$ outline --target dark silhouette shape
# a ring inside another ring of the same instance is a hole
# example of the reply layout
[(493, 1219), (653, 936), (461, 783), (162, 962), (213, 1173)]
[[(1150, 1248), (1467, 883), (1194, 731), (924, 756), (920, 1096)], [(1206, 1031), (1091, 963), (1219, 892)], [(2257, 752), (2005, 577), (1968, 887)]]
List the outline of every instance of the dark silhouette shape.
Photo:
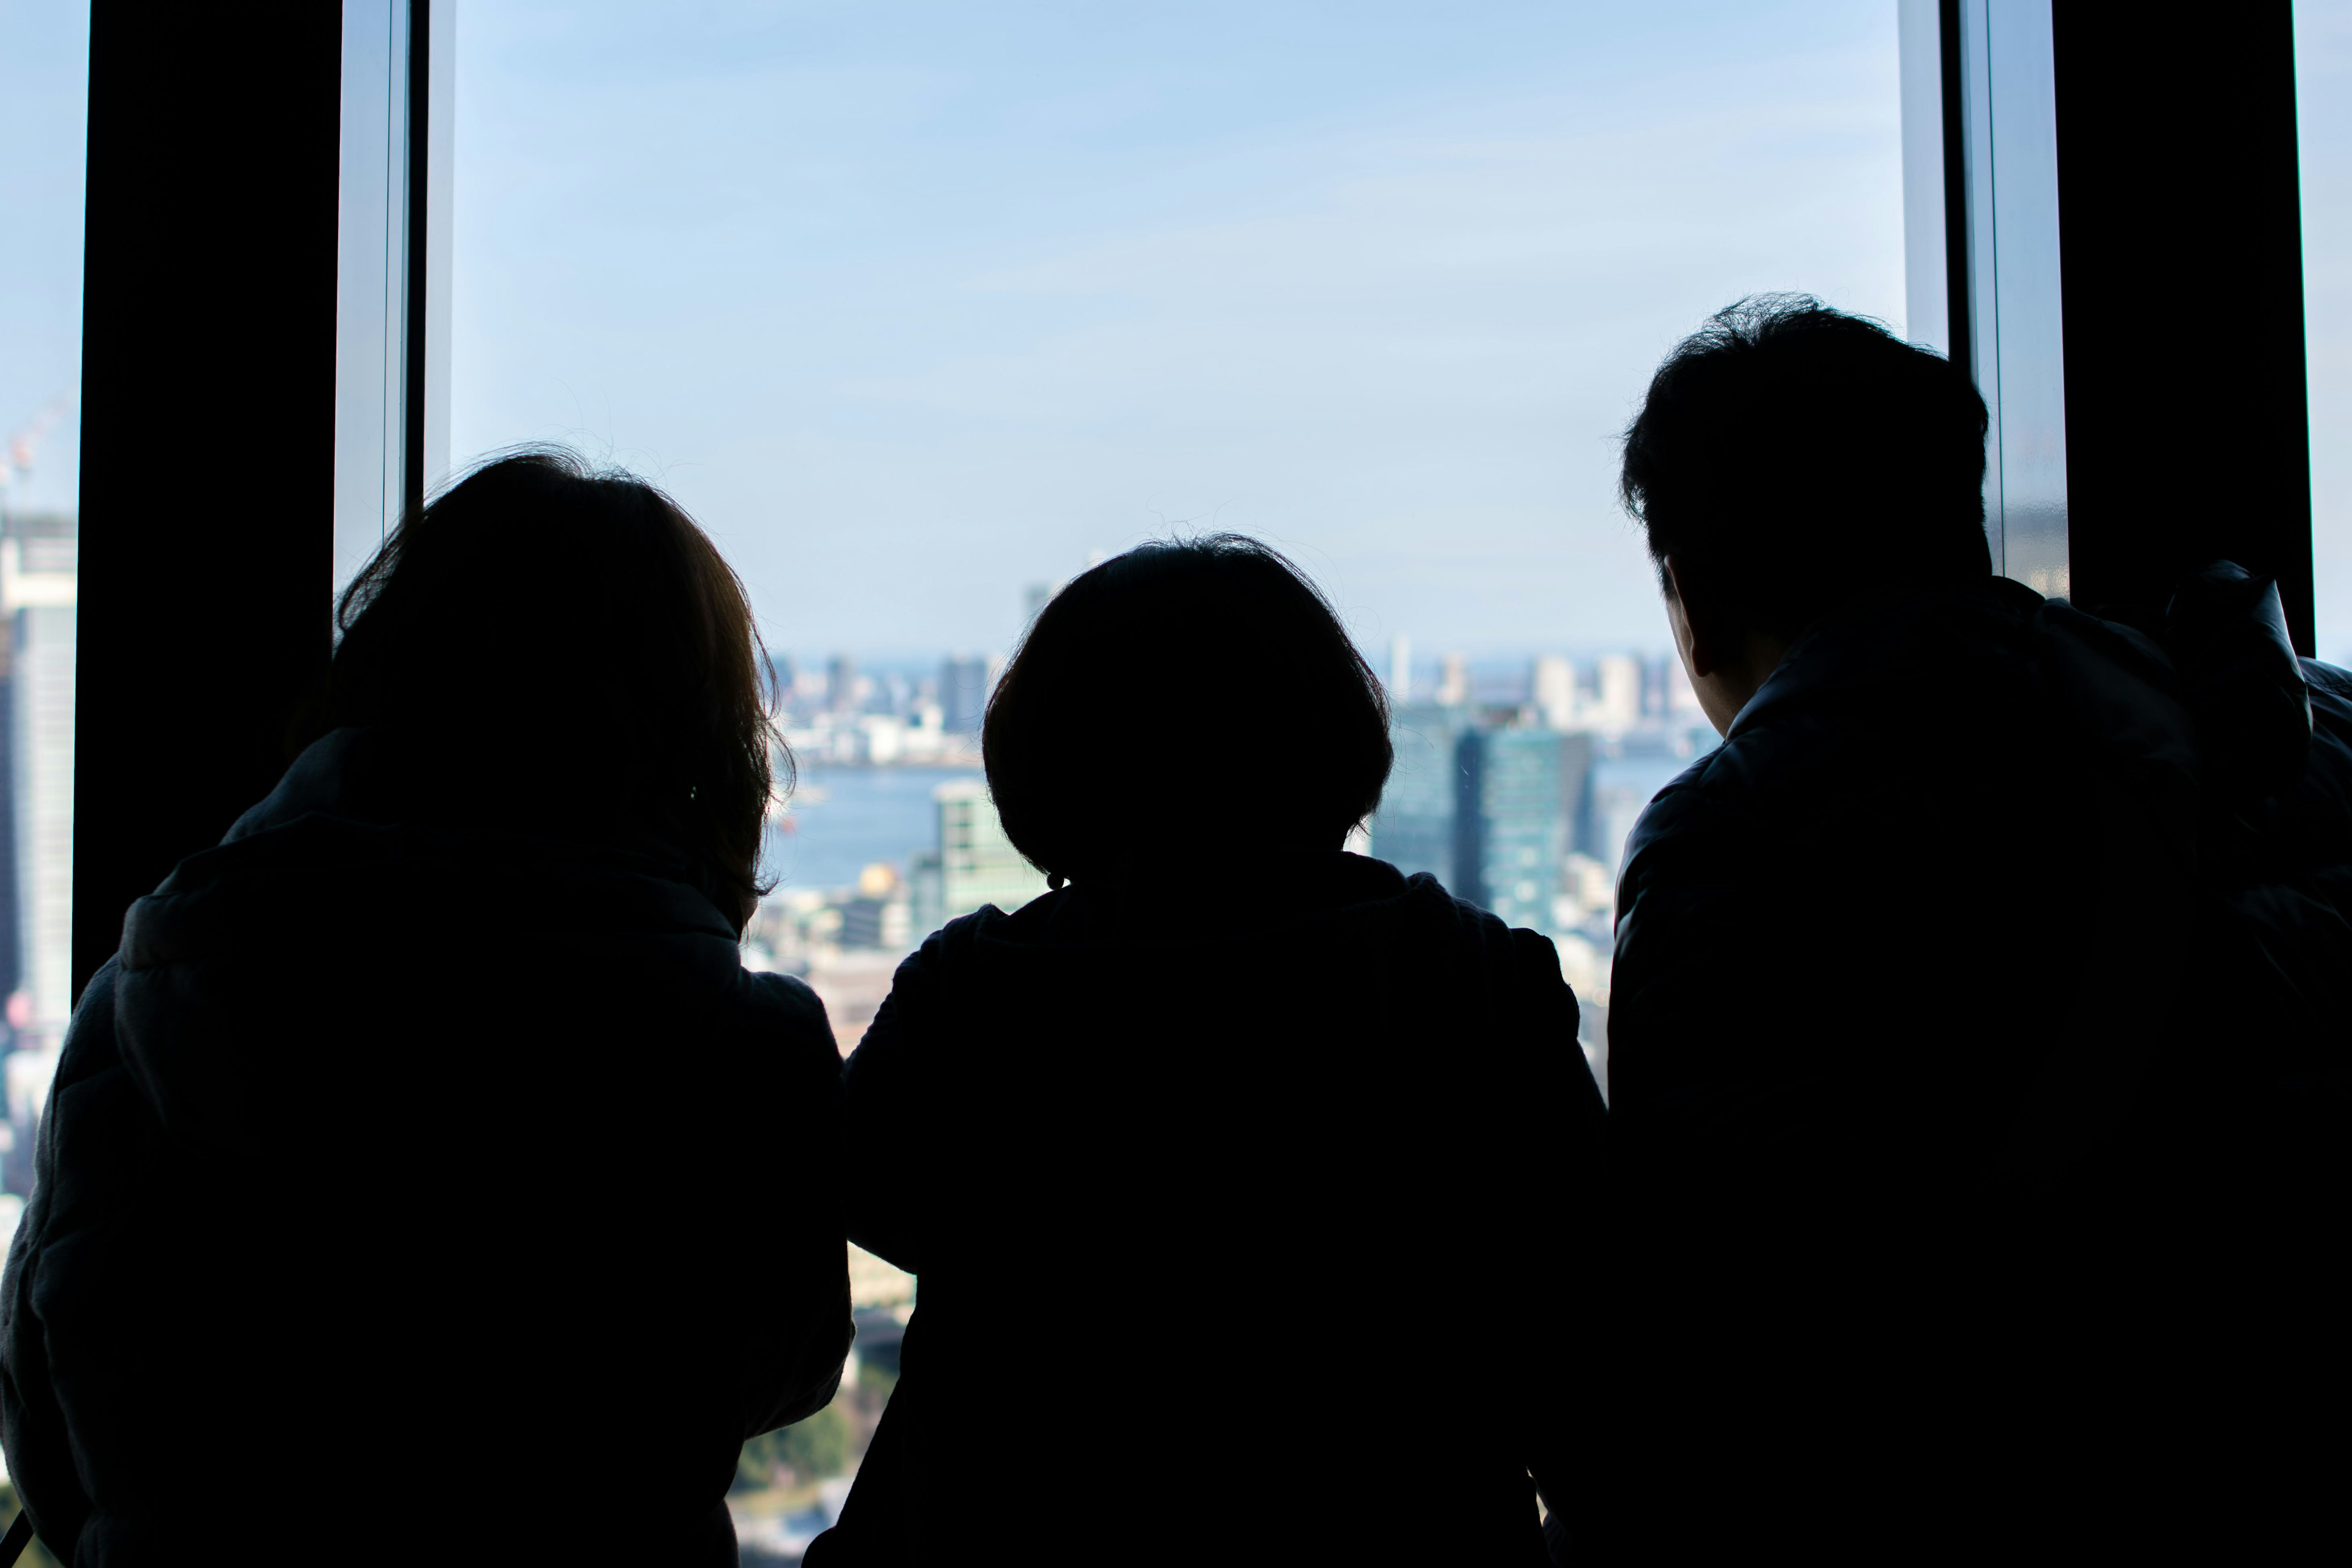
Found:
[[(2194, 1481), (2188, 1508), (2168, 1504), (2159, 1530), (2176, 1545), (2190, 1531), (2242, 1561), (2288, 1561), (2336, 1528), (2337, 1451), (2311, 1438), (2315, 1426), (2352, 1399), (2352, 1297), (2337, 1256), (2352, 1191), (2352, 673), (2295, 656), (2276, 585), (2224, 561), (2181, 584), (2158, 629), (2199, 732), (2202, 762), (2194, 969), (2177, 998), (2181, 1018), (2153, 1068), (2132, 1170), (2147, 1173), (2139, 1268), (2125, 1280), (2158, 1376), (2136, 1402), (2148, 1412), (2158, 1476)], [(2195, 1446), (2201, 1434), (2232, 1433), (2230, 1443)]]
[[(1080, 575), (1042, 611), (989, 701), (982, 741), (992, 798), (1009, 837), (1049, 878), (1119, 877), (1130, 862), (1164, 865), (1172, 854), (1201, 851), (1244, 858), (1263, 849), (1332, 849), (1376, 807), (1392, 761), (1385, 692), (1320, 595), (1289, 563), (1255, 541), (1223, 533), (1188, 544), (1148, 545)], [(1210, 773), (1208, 758), (1238, 758), (1247, 773), (1234, 780)], [(1213, 725), (1213, 748), (1190, 737)]]
[(762, 663), (742, 590), (703, 534), (657, 490), (554, 453), (495, 461), (405, 522), (342, 601), (343, 638), (308, 729), (323, 731), (218, 847), (190, 857), (128, 916), (121, 949), (81, 998), (42, 1124), (36, 1189), (9, 1258), (0, 1321), (0, 1400), (10, 1473), (46, 1542), (82, 1565), (205, 1561), (225, 1548), (258, 1562), (408, 1562), (421, 1537), (457, 1560), (733, 1562), (725, 1500), (741, 1439), (822, 1407), (835, 1387), (850, 1330), (839, 1217), (807, 1172), (831, 1170), (838, 1067), (820, 1003), (796, 981), (743, 973), (737, 952), (770, 779)]
[[(1783, 1540), (1834, 1560), (2178, 1542), (2209, 1495), (2213, 1444), (2182, 1411), (2212, 1360), (2176, 1301), (2219, 1258), (2169, 1230), (2215, 1127), (2189, 1082), (2281, 1083), (2239, 1031), (2191, 1044), (2213, 963), (2215, 806), (2234, 767), (2285, 777), (2305, 754), (2254, 734), (2301, 717), (2293, 655), (2270, 648), (2268, 707), (2235, 729), (2149, 637), (1988, 574), (1978, 523), (1984, 414), (1973, 390), (1940, 359), (1807, 300), (1773, 297), (1727, 309), (1668, 358), (1628, 436), (1623, 493), (1648, 531), (1682, 657), (1726, 742), (1656, 798), (1627, 845), (1611, 1007), (1612, 1130), (1627, 1226), (1624, 1437), (1610, 1462), (1643, 1554), (1695, 1562)], [(2341, 790), (2310, 813), (2294, 856), (2319, 862), (2302, 924), (2271, 931), (2307, 963), (2303, 1039), (2343, 1040), (2341, 897), (2345, 816)], [(2252, 961), (2234, 966), (2243, 1023), (2286, 1005)]]
[[(1545, 1563), (1530, 1471), (1562, 1510), (1584, 1462), (1545, 1422), (1579, 1401), (1566, 1367), (1595, 1351), (1580, 1310), (1594, 1289), (1572, 1229), (1594, 1200), (1601, 1103), (1575, 1039), (1577, 1010), (1550, 943), (1339, 845), (1377, 798), (1388, 764), (1384, 696), (1321, 597), (1282, 558), (1246, 539), (1142, 547), (1086, 573), (1044, 610), (991, 702), (984, 740), (991, 785), (1016, 846), (1070, 883), (1006, 915), (991, 907), (950, 923), (911, 957), (844, 1074), (847, 1136), (865, 1163), (850, 1202), (851, 1237), (919, 1275), (899, 1381), (838, 1526), (811, 1547), (812, 1568), (1005, 1557), (1027, 1563)], [(1213, 730), (1227, 764), (1212, 770), (1194, 737)]]
[(1944, 360), (1898, 341), (1873, 322), (1829, 310), (1804, 296), (1762, 296), (1726, 309), (1677, 348), (1655, 374), (1643, 408), (1626, 433), (1620, 493), (1644, 527), (1654, 561), (1675, 560), (1722, 619), (1746, 630), (1792, 637), (1829, 611), (1891, 584), (1979, 580), (1991, 570), (1981, 507), (1988, 414), (1975, 389)]
[[(2272, 1120), (2286, 1085), (2299, 1120), (2334, 1100), (2326, 1119), (2332, 1129), (2352, 1124), (2341, 1100), (2352, 1056), (2352, 675), (2294, 653), (2275, 585), (2226, 561), (2209, 566), (2180, 585), (2157, 634), (2181, 677), (2183, 698), (2198, 727), (2204, 761), (2200, 870), (2203, 947), (2224, 965), (2209, 995), (2225, 997), (2234, 1070), (2218, 1080), (2207, 1073), (2198, 1096), (2211, 1113), (2215, 1090), (2272, 1101), (2271, 1111), (2243, 1108), (2254, 1126)], [(2283, 1142), (2249, 1126), (2238, 1137), (2250, 1160), (2341, 1158), (2347, 1140), (2336, 1135)]]

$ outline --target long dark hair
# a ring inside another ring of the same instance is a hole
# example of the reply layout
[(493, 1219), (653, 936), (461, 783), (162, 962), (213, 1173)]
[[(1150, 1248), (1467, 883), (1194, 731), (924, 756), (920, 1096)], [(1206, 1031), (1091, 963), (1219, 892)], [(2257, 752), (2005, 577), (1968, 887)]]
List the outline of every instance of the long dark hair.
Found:
[(775, 682), (743, 586), (707, 534), (662, 490), (625, 472), (597, 469), (564, 448), (531, 448), (492, 459), (403, 521), (341, 596), (335, 618), (340, 636), (323, 697), (303, 727), (305, 739), (342, 725), (391, 725), (463, 748), (488, 778), (523, 789), (511, 809), (576, 830), (608, 828), (656, 834), (692, 858), (706, 888), (740, 931), (765, 889), (758, 869), (774, 766), (792, 767), (774, 728)]
[(1223, 532), (1191, 541), (1149, 543), (1096, 566), (1071, 583), (1040, 612), (991, 697), (982, 743), (990, 790), (1007, 837), (1049, 879), (1111, 875), (1207, 851), (1222, 858), (1268, 850), (1331, 848), (1376, 808), (1391, 763), (1387, 696), (1327, 600), (1297, 567), (1263, 542)]

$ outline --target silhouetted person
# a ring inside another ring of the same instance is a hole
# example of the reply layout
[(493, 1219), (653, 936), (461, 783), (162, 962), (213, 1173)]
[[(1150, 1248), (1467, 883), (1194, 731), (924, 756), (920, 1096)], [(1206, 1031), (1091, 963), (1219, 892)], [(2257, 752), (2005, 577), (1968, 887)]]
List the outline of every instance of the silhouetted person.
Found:
[(81, 997), (43, 1121), (36, 1190), (8, 1259), (1, 1356), (8, 1470), (50, 1548), (79, 1565), (253, 1562), (734, 1563), (725, 1500), (742, 1439), (820, 1408), (835, 1391), (850, 1331), (832, 1132), (839, 1069), (820, 1003), (798, 982), (741, 969), (737, 942), (751, 913), (772, 763), (762, 659), (744, 592), (707, 537), (658, 490), (555, 453), (495, 461), (404, 522), (341, 601), (341, 637), (309, 743), (275, 791), (128, 913), (121, 947)]
[[(1805, 299), (1752, 299), (1722, 312), (1668, 356), (1626, 437), (1622, 494), (1646, 529), (1682, 659), (1723, 742), (1656, 798), (1630, 838), (1621, 884), (1610, 1027), (1612, 1125), (1628, 1221), (1625, 1436), (1614, 1471), (1629, 1495), (1629, 1543), (1662, 1562), (1784, 1547), (1834, 1560), (1903, 1560), (1951, 1548), (1994, 1554), (2161, 1540), (2196, 1509), (2217, 1432), (2195, 1436), (2179, 1418), (2183, 1385), (2211, 1352), (2169, 1302), (2215, 1259), (2166, 1246), (2184, 1170), (2205, 1164), (2211, 1119), (2185, 1115), (2183, 1028), (2213, 970), (2206, 820), (2213, 780), (2179, 675), (2154, 640), (1991, 574), (1981, 512), (1986, 409), (1944, 360)], [(2200, 1068), (2218, 1088), (2253, 1075), (2238, 1041), (2217, 1038)], [(2339, 999), (2309, 998), (2342, 1039)]]
[(2155, 630), (2179, 674), (2202, 757), (2195, 963), (2181, 989), (2179, 1023), (2150, 1073), (2139, 1137), (2158, 1207), (2137, 1315), (2146, 1318), (2155, 1442), (2194, 1461), (2171, 1466), (2190, 1502), (2165, 1507), (2150, 1534), (2177, 1552), (2184, 1510), (2213, 1542), (2241, 1561), (2290, 1561), (2339, 1531), (2340, 1444), (2314, 1439), (2352, 1399), (2352, 1300), (2339, 1246), (2352, 1212), (2352, 673), (2294, 655), (2275, 587), (2225, 561), (2181, 583)]
[(1544, 1446), (1540, 1419), (1566, 1403), (1545, 1352), (1590, 1353), (1566, 1287), (1592, 1291), (1573, 1231), (1591, 1201), (1600, 1101), (1575, 1038), (1577, 1010), (1550, 943), (1341, 846), (1377, 803), (1391, 763), (1385, 697), (1322, 597), (1281, 557), (1245, 538), (1143, 546), (1080, 575), (1041, 613), (988, 705), (983, 744), (992, 794), (1010, 840), (1058, 887), (1008, 915), (991, 906), (951, 922), (911, 956), (845, 1072), (845, 1129), (861, 1173), (850, 1194), (851, 1237), (919, 1276), (898, 1383), (838, 1526), (810, 1550), (814, 1568), (996, 1558), (1026, 1563), (1544, 1563), (1531, 1468), (1560, 1507), (1574, 1456)]

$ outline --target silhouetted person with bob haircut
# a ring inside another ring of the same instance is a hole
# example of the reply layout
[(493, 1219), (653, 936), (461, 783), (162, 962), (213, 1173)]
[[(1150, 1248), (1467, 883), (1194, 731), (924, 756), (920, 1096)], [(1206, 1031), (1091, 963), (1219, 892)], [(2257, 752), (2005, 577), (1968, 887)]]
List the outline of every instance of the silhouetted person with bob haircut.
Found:
[(36, 1190), (8, 1259), (0, 1347), (8, 1469), (50, 1549), (78, 1565), (436, 1561), (722, 1564), (737, 1560), (725, 1503), (743, 1438), (811, 1414), (833, 1395), (850, 1334), (839, 1213), (828, 1205), (838, 1064), (820, 1003), (797, 981), (742, 970), (737, 943), (759, 896), (758, 852), (772, 781), (769, 675), (743, 590), (707, 536), (657, 489), (551, 451), (491, 461), (402, 523), (341, 598), (332, 670), (278, 789), (128, 912), (121, 946), (79, 1003), (41, 1130)]
[(898, 1382), (839, 1525), (810, 1549), (812, 1567), (962, 1561), (980, 1554), (1033, 1563), (1545, 1563), (1530, 1469), (1558, 1509), (1575, 1462), (1545, 1436), (1564, 1404), (1559, 1365), (1588, 1347), (1566, 1281), (1591, 1291), (1571, 1231), (1591, 1195), (1601, 1104), (1576, 1040), (1577, 1008), (1551, 944), (1342, 845), (1378, 802), (1391, 763), (1386, 698), (1327, 603), (1283, 557), (1249, 539), (1225, 535), (1137, 548), (1078, 576), (1040, 613), (990, 700), (983, 738), (989, 784), (1007, 836), (1055, 888), (1008, 915), (991, 906), (952, 921), (911, 956), (845, 1072), (845, 1132), (860, 1160), (849, 1200), (852, 1239), (919, 1276)]
[(1964, 376), (1939, 356), (1804, 297), (1762, 297), (1724, 310), (1666, 357), (1624, 439), (1622, 497), (1645, 531), (1682, 661), (1722, 742), (1657, 796), (1630, 837), (1622, 875), (1610, 1021), (1612, 1146), (1626, 1223), (1623, 1441), (1613, 1458), (1632, 1548), (1664, 1563), (1791, 1548), (1832, 1561), (2117, 1550), (2175, 1542), (2214, 1494), (2217, 1452), (2246, 1440), (2180, 1417), (2205, 1399), (2210, 1324), (2179, 1310), (2217, 1263), (2177, 1228), (2186, 1194), (2225, 1178), (2212, 1111), (2279, 1094), (2281, 1074), (2203, 1001), (2218, 979), (2240, 1016), (2295, 1014), (2274, 1043), (2309, 1075), (2312, 1041), (2331, 1031), (2341, 1101), (2342, 914), (2252, 898), (2231, 929), (2271, 954), (2222, 964), (2211, 809), (2234, 790), (2245, 809), (2316, 766), (2291, 855), (2273, 833), (2231, 873), (2264, 886), (2293, 869), (2305, 898), (2345, 886), (2343, 742), (2326, 729), (2344, 713), (2320, 674), (2307, 695), (2269, 586), (2225, 564), (2180, 598), (2162, 640), (1994, 574), (1982, 520), (1987, 410)]

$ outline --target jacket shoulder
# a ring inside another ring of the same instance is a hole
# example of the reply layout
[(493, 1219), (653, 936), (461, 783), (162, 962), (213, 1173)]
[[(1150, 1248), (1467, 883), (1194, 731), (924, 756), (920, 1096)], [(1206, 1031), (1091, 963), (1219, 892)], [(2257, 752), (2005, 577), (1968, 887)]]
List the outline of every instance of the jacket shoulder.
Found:
[(830, 1040), (831, 1028), (824, 1002), (803, 979), (777, 972), (746, 972), (738, 991), (741, 1005), (769, 1024), (796, 1036)]
[(1755, 772), (1780, 747), (1778, 736), (1768, 729), (1739, 733), (1699, 757), (1656, 795), (1639, 816), (1626, 841), (1620, 862), (1620, 910), (1625, 907), (1623, 889), (1659, 871), (1669, 855), (1686, 846), (1721, 842), (1725, 836), (1754, 825), (1759, 804), (1752, 798)]
[(51, 1329), (45, 1313), (59, 1299), (58, 1263), (88, 1264), (87, 1249), (60, 1247), (76, 1231), (103, 1227), (112, 1211), (135, 1199), (131, 1190), (162, 1153), (161, 1128), (124, 1064), (115, 1036), (113, 1012), (118, 963), (110, 958), (89, 983), (74, 1013), (38, 1128), (35, 1190), (9, 1248), (0, 1295), (0, 1428), (11, 1479), (41, 1537), (68, 1559), (94, 1506), (83, 1485), (49, 1353)]

